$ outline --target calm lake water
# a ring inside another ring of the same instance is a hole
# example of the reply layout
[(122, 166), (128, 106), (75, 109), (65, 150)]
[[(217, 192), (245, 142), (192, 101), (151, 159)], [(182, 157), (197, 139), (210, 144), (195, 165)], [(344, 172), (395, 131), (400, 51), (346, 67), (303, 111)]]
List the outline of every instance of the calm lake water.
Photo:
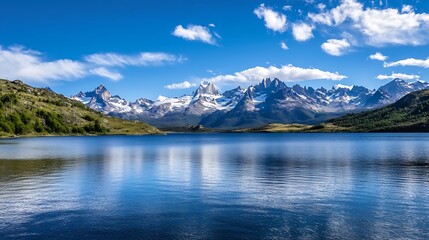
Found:
[(0, 140), (0, 239), (280, 239), (284, 238), (299, 239), (429, 239), (429, 134), (173, 134), (165, 136), (57, 137)]

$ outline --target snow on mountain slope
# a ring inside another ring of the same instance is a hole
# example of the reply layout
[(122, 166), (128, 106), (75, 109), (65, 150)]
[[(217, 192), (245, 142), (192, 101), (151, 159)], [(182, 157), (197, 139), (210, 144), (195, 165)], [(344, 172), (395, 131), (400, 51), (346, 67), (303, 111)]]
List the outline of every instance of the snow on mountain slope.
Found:
[(118, 96), (112, 96), (108, 90), (102, 85), (101, 85), (93, 91), (84, 93), (80, 92), (76, 95), (70, 98), (80, 101), (89, 107), (93, 109), (107, 114), (111, 112), (116, 112), (120, 113), (132, 111), (132, 104), (124, 99), (123, 99)]
[[(168, 97), (160, 96), (155, 100), (141, 98), (132, 103), (118, 96), (112, 96), (108, 90), (102, 85), (90, 92), (80, 92), (72, 98), (80, 101), (92, 109), (108, 114), (130, 119), (144, 120), (156, 125), (167, 119), (169, 124), (180, 126), (197, 122), (206, 118), (220, 126), (223, 122), (232, 121), (224, 118), (234, 118), (237, 124), (255, 120), (255, 124), (266, 121), (279, 122), (283, 120), (300, 122), (300, 119), (313, 119), (317, 121), (318, 116), (322, 116), (344, 114), (351, 111), (361, 111), (386, 105), (394, 102), (410, 92), (428, 88), (429, 84), (423, 81), (409, 82), (399, 79), (395, 79), (376, 90), (370, 90), (361, 86), (347, 86), (338, 84), (329, 89), (321, 88), (303, 87), (297, 84), (290, 87), (278, 79), (267, 78), (262, 80), (259, 84), (244, 89), (240, 87), (222, 92), (211, 82), (203, 82), (192, 94), (179, 97)], [(242, 114), (245, 119), (239, 119)]]

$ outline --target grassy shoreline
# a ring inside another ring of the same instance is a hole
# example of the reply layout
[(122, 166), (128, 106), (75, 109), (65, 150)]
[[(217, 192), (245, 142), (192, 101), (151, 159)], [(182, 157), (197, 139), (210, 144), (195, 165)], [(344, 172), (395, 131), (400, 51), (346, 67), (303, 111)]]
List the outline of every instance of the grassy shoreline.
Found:
[(170, 133), (398, 133), (402, 132), (419, 133), (428, 133), (428, 131), (421, 130), (405, 129), (373, 130), (365, 130), (339, 126), (331, 123), (324, 123), (317, 125), (293, 124), (279, 124), (268, 124), (264, 126), (254, 128), (232, 129), (210, 129), (204, 128), (204, 130), (197, 130), (194, 128), (184, 128), (170, 129), (164, 132), (167, 134)]

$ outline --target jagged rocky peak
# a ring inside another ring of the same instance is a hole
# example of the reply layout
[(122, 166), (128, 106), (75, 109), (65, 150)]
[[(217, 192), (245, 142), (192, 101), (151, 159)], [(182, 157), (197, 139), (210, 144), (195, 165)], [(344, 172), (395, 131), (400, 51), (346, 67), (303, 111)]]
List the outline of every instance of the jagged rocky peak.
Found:
[(236, 112), (253, 111), (255, 110), (255, 105), (253, 99), (253, 94), (255, 90), (256, 89), (252, 86), (250, 86), (246, 91), (244, 94), (243, 98), (239, 101), (233, 110), (234, 111)]
[(138, 99), (134, 102), (134, 104), (143, 105), (150, 105), (154, 103), (155, 102), (149, 99), (144, 98), (140, 98)]
[(367, 101), (366, 106), (382, 106), (387, 104), (392, 103), (398, 100), (405, 95), (411, 92), (424, 89), (424, 88), (428, 88), (428, 84), (424, 82), (419, 81), (415, 82), (408, 82), (398, 78), (397, 78), (380, 87)]
[(284, 82), (280, 81), (278, 78), (274, 78), (276, 79), (272, 80), (270, 84), (269, 83), (269, 87), (274, 87), (276, 88), (280, 86), (284, 85)]
[(299, 85), (300, 84), (295, 84), (292, 88), (296, 93), (301, 94), (306, 94), (306, 89)]
[(274, 92), (282, 88), (286, 87), (286, 84), (278, 79), (276, 78), (275, 77), (272, 81), (270, 78), (265, 78), (267, 79), (263, 79), (259, 84), (255, 85), (255, 91), (258, 92), (264, 92), (268, 93), (270, 92)]
[(394, 101), (396, 101), (407, 93), (411, 92), (413, 90), (421, 90), (419, 89), (413, 89), (412, 83), (409, 83), (401, 79), (397, 78), (383, 86), (378, 89), (380, 90), (391, 96)]
[(371, 96), (367, 99), (364, 105), (368, 107), (372, 107), (382, 105), (384, 105), (392, 102), (391, 98), (387, 93), (382, 90), (379, 89)]
[(327, 93), (328, 90), (326, 88), (322, 87), (321, 87), (316, 90), (323, 93)]
[[(392, 103), (406, 94), (410, 92), (425, 88), (429, 88), (429, 84), (421, 81), (413, 82), (396, 79), (377, 89), (371, 90), (361, 86), (353, 86), (337, 85), (330, 89), (307, 87), (298, 84), (289, 87), (283, 82), (276, 78), (265, 78), (255, 85), (247, 88), (238, 87), (221, 93), (217, 87), (211, 82), (203, 82), (193, 93), (179, 97), (169, 98), (160, 96), (157, 100), (139, 99), (134, 102), (129, 102), (117, 96), (111, 96), (108, 90), (102, 85), (89, 92), (81, 92), (72, 98), (81, 101), (91, 108), (104, 113), (126, 118), (147, 121), (159, 126), (173, 124), (177, 126), (183, 126), (187, 124), (198, 124), (199, 120), (213, 127), (209, 122), (219, 124), (215, 126), (233, 124), (252, 124), (248, 122), (255, 121), (253, 124), (261, 124), (265, 121), (276, 122), (305, 122), (310, 115), (313, 122), (319, 122), (338, 114), (344, 114), (350, 111), (359, 111), (382, 106)], [(304, 109), (305, 115), (298, 113)]]
[(205, 94), (210, 95), (221, 95), (220, 91), (213, 83), (209, 82), (202, 82), (199, 87), (196, 91), (194, 95), (194, 98), (198, 96), (199, 95)]
[(71, 97), (74, 98), (72, 97), (83, 98), (86, 96), (85, 93), (84, 94), (81, 90), (79, 93), (73, 96)]
[(406, 81), (402, 79), (398, 78), (396, 78), (392, 80), (391, 83), (395, 82), (398, 83), (406, 83)]
[(239, 86), (235, 88), (230, 90), (225, 91), (222, 95), (227, 98), (233, 98), (237, 96), (241, 96), (246, 90), (244, 89), (240, 86)]
[(401, 87), (408, 86), (408, 83), (404, 80), (397, 78), (394, 79), (388, 83), (381, 87), (381, 88), (388, 89), (386, 88), (397, 87)]
[(429, 85), (428, 83), (420, 80), (419, 81), (413, 82), (412, 85), (416, 88), (418, 88), (423, 89), (428, 87)]
[(269, 78), (265, 78), (267, 79), (263, 79), (260, 85), (261, 85), (265, 88), (268, 88), (266, 87), (270, 86), (271, 82), (271, 79)]
[(355, 92), (363, 92), (368, 93), (370, 90), (362, 86), (353, 85), (352, 89), (351, 90)]
[(101, 84), (95, 89), (95, 93), (99, 94), (105, 91), (107, 91), (107, 90), (103, 84)]
[(267, 88), (270, 87), (273, 83), (273, 86), (277, 86), (279, 85), (281, 81), (277, 78), (275, 78), (271, 80), (271, 78), (265, 78), (267, 79), (263, 79), (261, 83), (259, 85), (263, 86), (263, 87)]
[(243, 99), (246, 99), (253, 100), (253, 94), (255, 90), (255, 87), (251, 86), (250, 85), (244, 94)]
[(102, 84), (95, 89), (95, 94), (100, 96), (103, 100), (106, 100), (110, 98), (111, 96), (110, 92), (107, 90), (103, 84)]
[(99, 84), (101, 85), (97, 87), (94, 92), (99, 95), (102, 95), (106, 92), (110, 94), (106, 87), (102, 84)]

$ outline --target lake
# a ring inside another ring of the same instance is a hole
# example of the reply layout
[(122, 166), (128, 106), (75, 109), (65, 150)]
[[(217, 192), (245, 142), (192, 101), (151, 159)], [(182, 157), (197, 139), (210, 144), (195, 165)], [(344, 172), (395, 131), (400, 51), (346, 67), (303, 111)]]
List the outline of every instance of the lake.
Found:
[(289, 133), (285, 134), (173, 134), (162, 136), (47, 137), (0, 140), (0, 239), (280, 239), (429, 239), (429, 134), (404, 133), (394, 134), (310, 134)]

